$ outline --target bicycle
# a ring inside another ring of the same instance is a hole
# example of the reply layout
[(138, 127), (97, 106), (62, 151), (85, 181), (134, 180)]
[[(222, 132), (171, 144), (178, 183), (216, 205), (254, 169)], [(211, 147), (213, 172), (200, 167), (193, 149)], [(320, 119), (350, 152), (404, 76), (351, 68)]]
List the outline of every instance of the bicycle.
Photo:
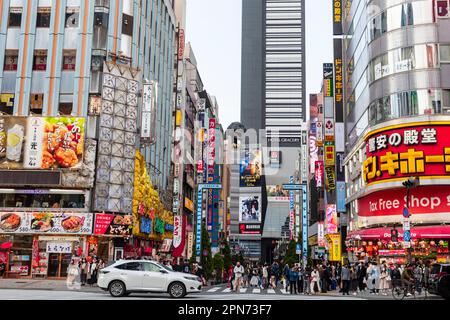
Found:
[(401, 283), (393, 284), (392, 293), (394, 299), (398, 300), (402, 300), (406, 297), (412, 297), (413, 299), (417, 299), (417, 298), (426, 300), (428, 297), (428, 289), (420, 284), (415, 283), (417, 282), (410, 283), (412, 284), (407, 285), (402, 281)]

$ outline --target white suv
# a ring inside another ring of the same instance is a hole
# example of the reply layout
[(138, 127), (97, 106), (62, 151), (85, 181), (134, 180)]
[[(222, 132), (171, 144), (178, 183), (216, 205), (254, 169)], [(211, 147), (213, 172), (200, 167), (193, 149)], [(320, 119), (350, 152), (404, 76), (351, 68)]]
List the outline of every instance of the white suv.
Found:
[(127, 296), (134, 292), (169, 293), (172, 298), (182, 298), (189, 293), (201, 293), (202, 283), (198, 276), (173, 271), (165, 266), (154, 261), (140, 260), (122, 260), (116, 262), (109, 266), (100, 270), (98, 280), (98, 286), (102, 289), (109, 292), (114, 297), (118, 297)]

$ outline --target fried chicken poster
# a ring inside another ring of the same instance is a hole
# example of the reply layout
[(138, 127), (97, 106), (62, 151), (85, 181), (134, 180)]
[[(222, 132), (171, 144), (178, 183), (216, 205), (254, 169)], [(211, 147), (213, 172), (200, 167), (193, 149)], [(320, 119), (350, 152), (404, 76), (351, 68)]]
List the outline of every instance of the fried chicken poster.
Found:
[(72, 169), (81, 166), (84, 148), (84, 134), (85, 118), (63, 117), (2, 117), (0, 122), (2, 122), (1, 130), (6, 138), (5, 141), (5, 153), (0, 155), (0, 168), (17, 169), (52, 169), (63, 168)]

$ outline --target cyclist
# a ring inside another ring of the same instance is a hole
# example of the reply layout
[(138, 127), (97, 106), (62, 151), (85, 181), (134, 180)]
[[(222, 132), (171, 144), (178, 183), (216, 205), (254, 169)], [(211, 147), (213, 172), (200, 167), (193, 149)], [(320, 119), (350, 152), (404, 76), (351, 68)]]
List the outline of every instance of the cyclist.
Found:
[(393, 266), (392, 264), (390, 270), (390, 275), (392, 282), (392, 286), (395, 287), (400, 285), (402, 276), (400, 271), (398, 267), (398, 265)]
[(412, 287), (414, 283), (414, 275), (412, 267), (409, 263), (404, 270), (402, 274), (402, 281), (403, 285), (407, 288), (407, 296), (411, 296), (411, 293)]

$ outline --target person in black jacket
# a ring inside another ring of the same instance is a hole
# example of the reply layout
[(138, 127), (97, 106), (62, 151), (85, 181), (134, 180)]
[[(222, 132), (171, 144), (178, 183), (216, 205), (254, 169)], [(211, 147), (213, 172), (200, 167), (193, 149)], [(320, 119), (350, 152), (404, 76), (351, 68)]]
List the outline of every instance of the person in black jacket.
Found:
[(366, 278), (366, 269), (362, 262), (361, 261), (358, 267), (357, 266), (357, 271), (358, 287), (360, 292), (364, 291), (365, 289), (364, 279)]

